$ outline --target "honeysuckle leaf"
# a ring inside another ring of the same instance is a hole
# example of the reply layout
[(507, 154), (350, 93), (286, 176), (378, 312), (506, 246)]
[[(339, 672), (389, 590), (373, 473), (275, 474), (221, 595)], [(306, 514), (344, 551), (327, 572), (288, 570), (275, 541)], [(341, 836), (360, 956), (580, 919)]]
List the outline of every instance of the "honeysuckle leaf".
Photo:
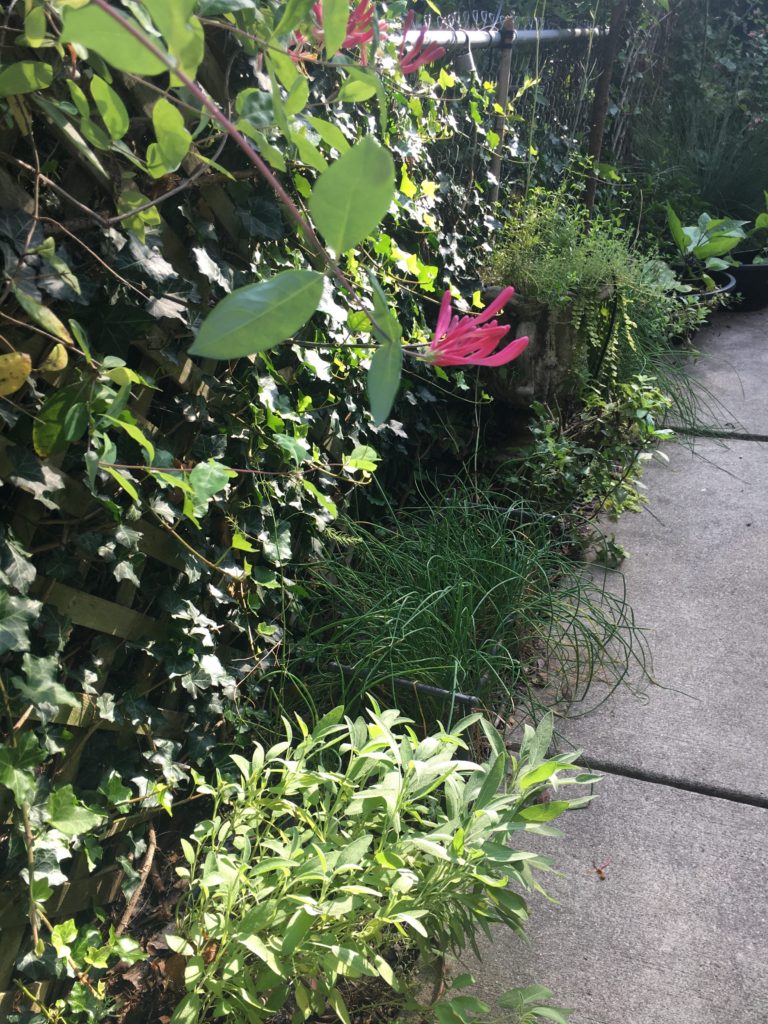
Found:
[(231, 359), (264, 351), (292, 337), (309, 319), (316, 310), (321, 299), (323, 290), (323, 276), (315, 271), (301, 270), (282, 271), (271, 278), (236, 290), (221, 301), (207, 317), (190, 349), (190, 354), (222, 359)]
[(309, 208), (315, 223), (330, 247), (339, 254), (352, 248), (365, 239), (376, 227), (386, 214), (395, 191), (395, 177), (394, 162), (390, 153), (371, 136), (367, 136), (338, 158), (317, 180), (309, 200)]

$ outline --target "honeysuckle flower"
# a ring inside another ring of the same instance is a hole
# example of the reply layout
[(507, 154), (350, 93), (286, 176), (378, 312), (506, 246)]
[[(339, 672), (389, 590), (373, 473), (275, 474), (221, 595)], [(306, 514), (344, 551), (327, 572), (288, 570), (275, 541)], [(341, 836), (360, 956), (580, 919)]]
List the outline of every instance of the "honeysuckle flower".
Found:
[(409, 10), (402, 28), (402, 39), (398, 53), (398, 64), (401, 71), (406, 75), (417, 71), (420, 67), (433, 62), (444, 56), (446, 52), (444, 48), (435, 43), (430, 43), (424, 48), (424, 41), (427, 29), (426, 25), (422, 26), (414, 45), (406, 53), (407, 33), (411, 30), (414, 18), (414, 12)]
[[(347, 25), (346, 35), (342, 44), (341, 49), (350, 49), (358, 46), (362, 46), (373, 39), (374, 33), (373, 21), (374, 7), (372, 0), (361, 0), (350, 13)], [(313, 37), (321, 45), (324, 39), (322, 2), (316, 2), (312, 8), (314, 23), (312, 30)], [(383, 22), (380, 26), (380, 31), (383, 32)]]
[(419, 357), (437, 366), (454, 366), (473, 365), (489, 367), (499, 367), (517, 358), (527, 347), (529, 340), (527, 336), (515, 339), (498, 351), (494, 351), (501, 340), (510, 330), (508, 325), (487, 322), (497, 314), (511, 298), (516, 289), (507, 286), (486, 309), (476, 316), (452, 316), (451, 295), (449, 289), (444, 293), (433, 338), (427, 351)]

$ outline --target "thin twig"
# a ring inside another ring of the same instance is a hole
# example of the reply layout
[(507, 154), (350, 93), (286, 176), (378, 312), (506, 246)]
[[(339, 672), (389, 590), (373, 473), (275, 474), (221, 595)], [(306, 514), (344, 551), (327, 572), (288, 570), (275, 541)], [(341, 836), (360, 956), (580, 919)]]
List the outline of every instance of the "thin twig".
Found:
[(92, 249), (75, 234), (71, 231), (62, 223), (51, 217), (43, 216), (40, 221), (52, 224), (87, 251), (91, 257), (101, 265), (104, 269), (115, 277), (121, 284), (137, 293), (142, 299), (146, 300), (151, 297), (118, 273), (108, 264)]
[(155, 829), (151, 821), (148, 825), (148, 845), (141, 869), (138, 883), (115, 929), (115, 935), (119, 937), (123, 934), (134, 914), (148, 877), (150, 873), (157, 847), (157, 839)]
[[(103, 228), (108, 227), (108, 222), (100, 215), (82, 203), (51, 179), (44, 174), (40, 173), (39, 179), (58, 193), (66, 200), (78, 208), (84, 213), (94, 220)], [(7, 153), (0, 151), (0, 158), (32, 173), (37, 174), (35, 167)]]

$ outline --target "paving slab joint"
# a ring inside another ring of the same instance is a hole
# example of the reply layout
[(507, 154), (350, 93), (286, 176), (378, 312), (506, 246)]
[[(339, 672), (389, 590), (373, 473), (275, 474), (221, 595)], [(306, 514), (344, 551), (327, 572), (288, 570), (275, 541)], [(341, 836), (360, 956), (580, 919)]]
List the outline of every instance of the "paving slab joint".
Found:
[(736, 440), (758, 442), (764, 443), (768, 441), (768, 434), (762, 434), (714, 429), (709, 430), (706, 428), (692, 428), (670, 426), (670, 429), (677, 434), (687, 436), (728, 440)]
[(750, 793), (714, 784), (700, 783), (654, 771), (635, 768), (599, 758), (592, 757), (584, 751), (579, 759), (579, 764), (596, 771), (650, 784), (661, 785), (683, 791), (768, 810), (768, 796), (754, 793)]

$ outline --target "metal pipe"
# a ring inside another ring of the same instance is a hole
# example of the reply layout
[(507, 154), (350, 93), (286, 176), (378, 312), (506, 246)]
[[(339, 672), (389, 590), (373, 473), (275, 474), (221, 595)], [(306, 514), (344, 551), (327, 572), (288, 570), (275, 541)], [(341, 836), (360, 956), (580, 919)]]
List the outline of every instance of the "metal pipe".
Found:
[[(490, 30), (440, 29), (430, 30), (425, 33), (424, 44), (436, 43), (448, 50), (470, 47), (474, 49), (499, 48), (502, 44), (502, 29)], [(517, 46), (546, 45), (567, 42), (585, 41), (604, 37), (608, 34), (607, 29), (600, 27), (583, 28), (526, 30), (516, 30), (510, 45)], [(410, 30), (405, 37), (406, 46), (412, 46), (419, 39), (419, 30)], [(402, 37), (392, 36), (392, 40), (397, 46), (402, 41)]]

